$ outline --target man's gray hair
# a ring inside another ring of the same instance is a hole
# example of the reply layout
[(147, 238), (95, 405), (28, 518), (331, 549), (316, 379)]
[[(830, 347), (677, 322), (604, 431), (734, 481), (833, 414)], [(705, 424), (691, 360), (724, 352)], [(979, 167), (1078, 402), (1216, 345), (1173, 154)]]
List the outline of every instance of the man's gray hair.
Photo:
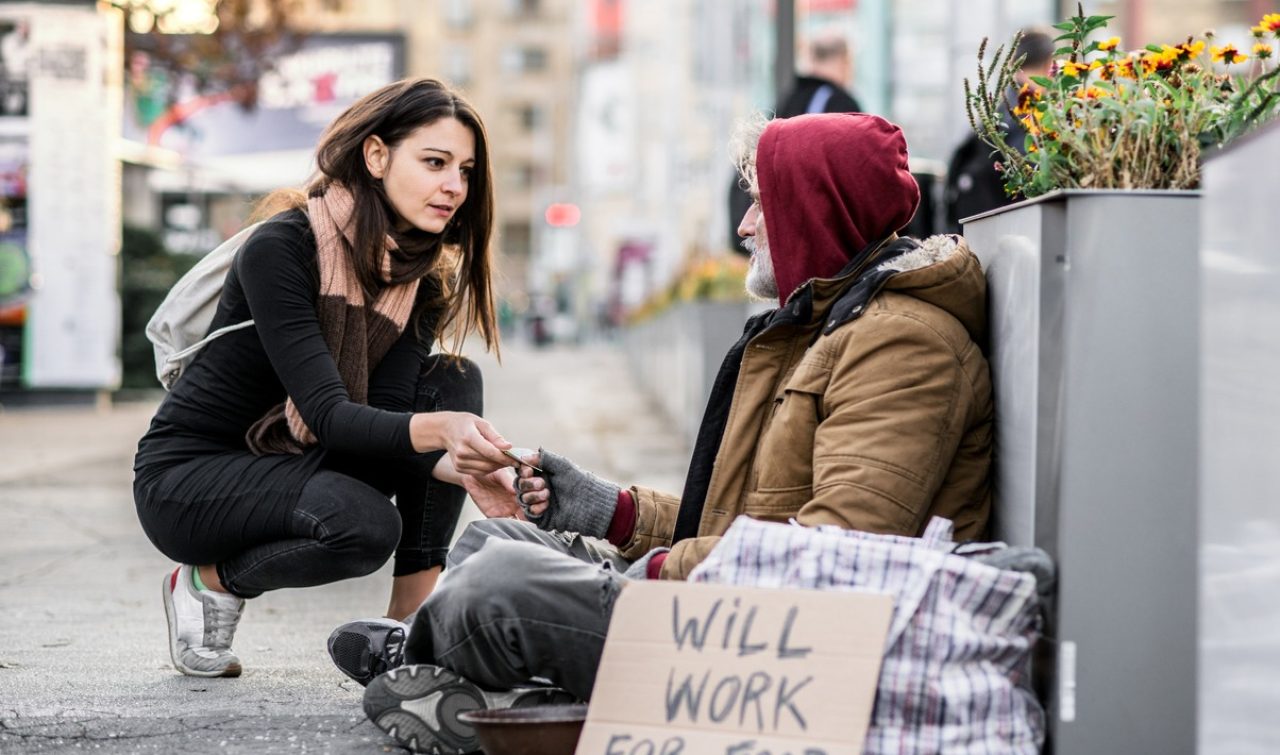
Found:
[(740, 177), (740, 184), (743, 189), (754, 196), (758, 194), (758, 188), (756, 168), (756, 154), (760, 137), (771, 119), (765, 113), (757, 112), (740, 120), (735, 127), (729, 143), (730, 154)]

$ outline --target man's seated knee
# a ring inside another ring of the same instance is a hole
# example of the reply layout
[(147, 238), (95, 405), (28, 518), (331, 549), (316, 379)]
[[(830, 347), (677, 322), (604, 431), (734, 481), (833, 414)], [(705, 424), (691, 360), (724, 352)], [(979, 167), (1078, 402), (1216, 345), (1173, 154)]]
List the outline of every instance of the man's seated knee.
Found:
[(523, 529), (528, 528), (528, 524), (514, 519), (504, 518), (494, 518), (475, 521), (468, 525), (448, 554), (447, 565), (450, 570), (455, 569), (481, 549), (490, 539), (511, 540), (524, 540), (521, 536)]
[[(470, 556), (455, 564), (451, 554), (448, 575), (428, 598), (424, 606), (429, 608), (438, 604), (448, 605), (450, 612), (497, 609), (504, 612), (518, 609), (521, 599), (529, 594), (528, 583), (545, 572), (555, 559), (565, 559), (563, 555), (535, 543), (504, 539), (499, 536), (485, 539)], [(488, 524), (503, 520), (488, 520)]]

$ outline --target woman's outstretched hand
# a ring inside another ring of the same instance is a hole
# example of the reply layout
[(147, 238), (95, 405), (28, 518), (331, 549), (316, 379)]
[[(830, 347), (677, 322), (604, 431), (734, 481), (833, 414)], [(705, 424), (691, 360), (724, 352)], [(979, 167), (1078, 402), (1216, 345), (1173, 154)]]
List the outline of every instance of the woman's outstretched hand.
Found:
[(502, 452), (512, 447), (490, 423), (478, 416), (467, 412), (432, 412), (415, 414), (410, 422), (410, 432), (415, 450), (421, 452), (442, 449), (447, 452), (456, 471), (464, 475), (482, 476), (503, 468), (512, 466), (512, 460)]

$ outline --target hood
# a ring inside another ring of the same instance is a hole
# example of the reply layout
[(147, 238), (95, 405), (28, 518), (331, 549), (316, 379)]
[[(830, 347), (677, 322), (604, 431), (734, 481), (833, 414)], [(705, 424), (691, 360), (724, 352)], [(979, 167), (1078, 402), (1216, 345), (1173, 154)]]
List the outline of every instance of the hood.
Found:
[(757, 149), (756, 166), (770, 254), (779, 289), (780, 301), (785, 303), (798, 286), (811, 278), (828, 278), (837, 275), (858, 252), (907, 225), (919, 204), (919, 186), (909, 172), (906, 144), (900, 128), (877, 116), (858, 113), (806, 115), (772, 121), (762, 134)]
[(884, 290), (899, 292), (933, 305), (952, 315), (964, 326), (975, 343), (985, 344), (987, 321), (986, 279), (978, 259), (972, 252), (963, 238), (957, 235), (936, 235), (921, 241), (916, 248), (887, 261), (877, 267), (877, 271), (894, 273), (885, 283)]

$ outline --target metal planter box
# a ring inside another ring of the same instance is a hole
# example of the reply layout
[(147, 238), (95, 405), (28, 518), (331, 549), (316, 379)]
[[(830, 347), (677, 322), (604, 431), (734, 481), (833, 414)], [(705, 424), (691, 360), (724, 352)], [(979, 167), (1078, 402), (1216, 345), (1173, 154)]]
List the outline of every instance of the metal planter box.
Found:
[(1072, 191), (1056, 193), (968, 220), (963, 232), (984, 265), (990, 286), (991, 361), (997, 398), (997, 498), (995, 536), (1015, 544), (1036, 544), (1054, 555), (1059, 571), (1057, 602), (1047, 636), (1054, 660), (1039, 669), (1047, 686), (1053, 748), (1059, 754), (1191, 752), (1196, 740), (1196, 519), (1198, 455), (1198, 281), (1199, 195), (1193, 192)]
[(1202, 755), (1274, 753), (1280, 745), (1280, 720), (1275, 713), (1280, 702), (1280, 602), (1280, 505), (1280, 289), (1280, 237), (1276, 223), (1276, 197), (1280, 195), (1280, 123), (1274, 123), (1206, 161), (1203, 173), (1202, 241), (1200, 257), (1202, 281), (1202, 439), (1200, 494), (1199, 751)]

